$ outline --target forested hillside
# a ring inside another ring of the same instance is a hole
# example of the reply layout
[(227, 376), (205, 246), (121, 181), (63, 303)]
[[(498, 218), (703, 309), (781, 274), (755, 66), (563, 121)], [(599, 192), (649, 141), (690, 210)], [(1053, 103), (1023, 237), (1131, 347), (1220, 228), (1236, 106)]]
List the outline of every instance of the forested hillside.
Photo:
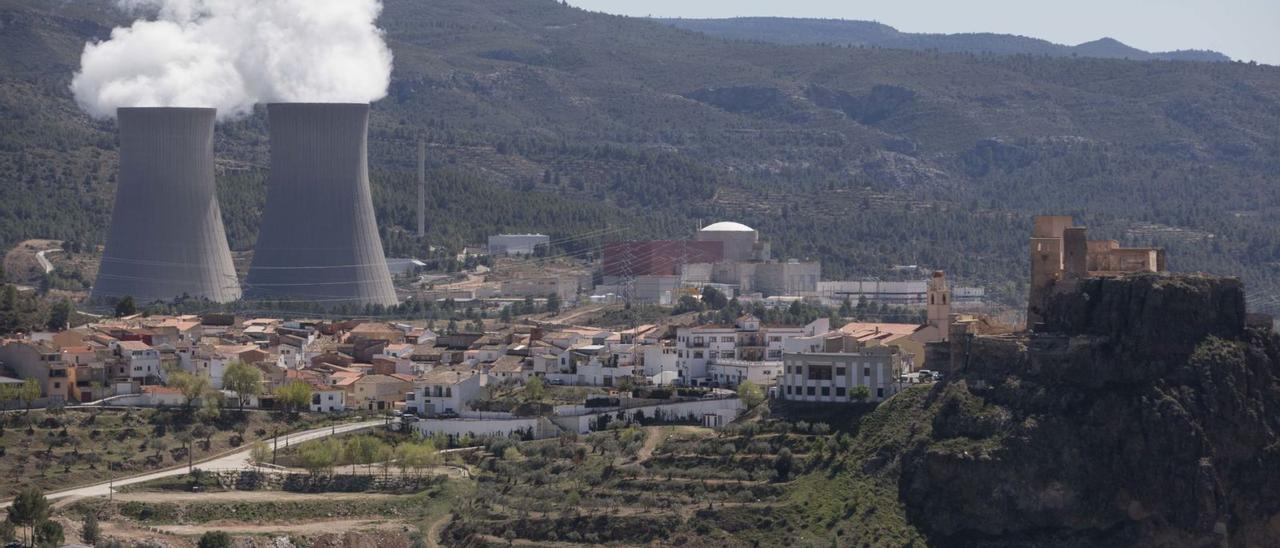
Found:
[[(1031, 214), (1053, 212), (1074, 214), (1098, 236), (1168, 246), (1172, 268), (1244, 276), (1259, 308), (1280, 308), (1280, 70), (1236, 63), (1157, 62), (941, 53), (725, 41), (647, 20), (588, 13), (550, 0), (386, 0), (382, 24), (397, 60), (390, 95), (375, 105), (371, 144), (376, 200), (389, 253), (423, 252), (427, 245), (457, 247), (497, 230), (545, 231), (560, 239), (588, 233), (575, 245), (634, 236), (685, 236), (700, 220), (732, 219), (755, 226), (774, 244), (775, 254), (822, 259), (826, 277), (881, 276), (895, 263), (947, 269), (964, 282), (989, 284), (1011, 299), (1021, 295)], [(104, 37), (123, 17), (104, 0), (69, 3), (38, 0), (0, 0), (0, 244), (37, 236), (100, 243), (111, 208), (115, 166), (114, 125), (80, 115), (66, 89), (84, 40)], [(264, 111), (219, 128), (220, 190), (233, 247), (251, 249), (262, 202), (267, 158)], [(429, 140), (432, 209), (428, 242), (412, 239), (414, 138), (419, 133)]]

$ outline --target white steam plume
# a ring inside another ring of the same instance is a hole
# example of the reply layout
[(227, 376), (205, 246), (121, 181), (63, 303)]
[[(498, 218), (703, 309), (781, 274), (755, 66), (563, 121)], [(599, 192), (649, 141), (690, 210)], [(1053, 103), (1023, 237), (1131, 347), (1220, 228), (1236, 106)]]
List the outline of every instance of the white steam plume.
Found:
[(114, 118), (116, 108), (158, 106), (217, 107), (220, 119), (246, 115), (257, 102), (373, 102), (385, 96), (390, 80), (392, 57), (375, 22), (382, 9), (381, 0), (116, 0), (125, 9), (146, 10), (157, 15), (155, 20), (137, 20), (129, 27), (115, 28), (108, 41), (85, 44), (80, 69), (70, 85), (79, 105), (94, 118)]

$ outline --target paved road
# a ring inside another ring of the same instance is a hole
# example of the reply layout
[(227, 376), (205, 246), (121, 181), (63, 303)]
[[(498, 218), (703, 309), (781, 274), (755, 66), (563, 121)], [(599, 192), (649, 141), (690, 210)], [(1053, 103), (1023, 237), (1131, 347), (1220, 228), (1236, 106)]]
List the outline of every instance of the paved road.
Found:
[[(81, 498), (108, 495), (110, 488), (141, 483), (157, 479), (182, 475), (188, 472), (187, 467), (170, 469), (93, 485), (46, 493), (46, 498), (52, 500), (70, 497)], [(319, 439), (335, 434), (340, 434), (384, 425), (386, 421), (382, 419), (316, 429), (282, 436), (278, 438), (280, 448), (312, 440)], [(251, 445), (246, 444), (244, 448), (234, 452), (196, 463), (198, 468), (224, 470), (252, 468), (250, 460)], [(7, 508), (12, 502), (8, 501), (0, 503), (0, 509)], [(269, 439), (264, 441), (269, 446), (275, 445), (276, 439)]]
[(52, 263), (47, 259), (46, 254), (48, 253), (62, 251), (58, 249), (52, 249), (50, 250), (44, 250), (36, 253), (36, 257), (40, 265), (43, 269), (45, 273), (50, 273), (54, 270)]

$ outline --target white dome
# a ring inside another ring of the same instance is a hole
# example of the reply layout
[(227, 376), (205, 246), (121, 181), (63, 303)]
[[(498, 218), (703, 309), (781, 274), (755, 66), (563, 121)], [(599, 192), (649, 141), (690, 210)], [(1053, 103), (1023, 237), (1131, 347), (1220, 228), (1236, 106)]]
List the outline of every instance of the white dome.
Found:
[(725, 222), (718, 222), (707, 226), (701, 229), (700, 232), (755, 232), (755, 230), (748, 226), (735, 222), (723, 221)]

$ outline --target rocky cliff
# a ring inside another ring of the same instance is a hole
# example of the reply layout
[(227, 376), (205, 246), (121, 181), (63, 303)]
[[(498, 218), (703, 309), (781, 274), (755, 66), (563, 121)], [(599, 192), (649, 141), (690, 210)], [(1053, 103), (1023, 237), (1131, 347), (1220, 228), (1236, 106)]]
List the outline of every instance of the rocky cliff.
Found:
[(864, 420), (857, 457), (866, 476), (895, 484), (908, 521), (935, 546), (1280, 546), (1280, 338), (1269, 330), (1246, 328), (1243, 292), (1238, 280), (1190, 276), (1151, 276), (1085, 281), (1050, 304), (1050, 333), (974, 339), (959, 346), (964, 367), (945, 383), (908, 390)]

